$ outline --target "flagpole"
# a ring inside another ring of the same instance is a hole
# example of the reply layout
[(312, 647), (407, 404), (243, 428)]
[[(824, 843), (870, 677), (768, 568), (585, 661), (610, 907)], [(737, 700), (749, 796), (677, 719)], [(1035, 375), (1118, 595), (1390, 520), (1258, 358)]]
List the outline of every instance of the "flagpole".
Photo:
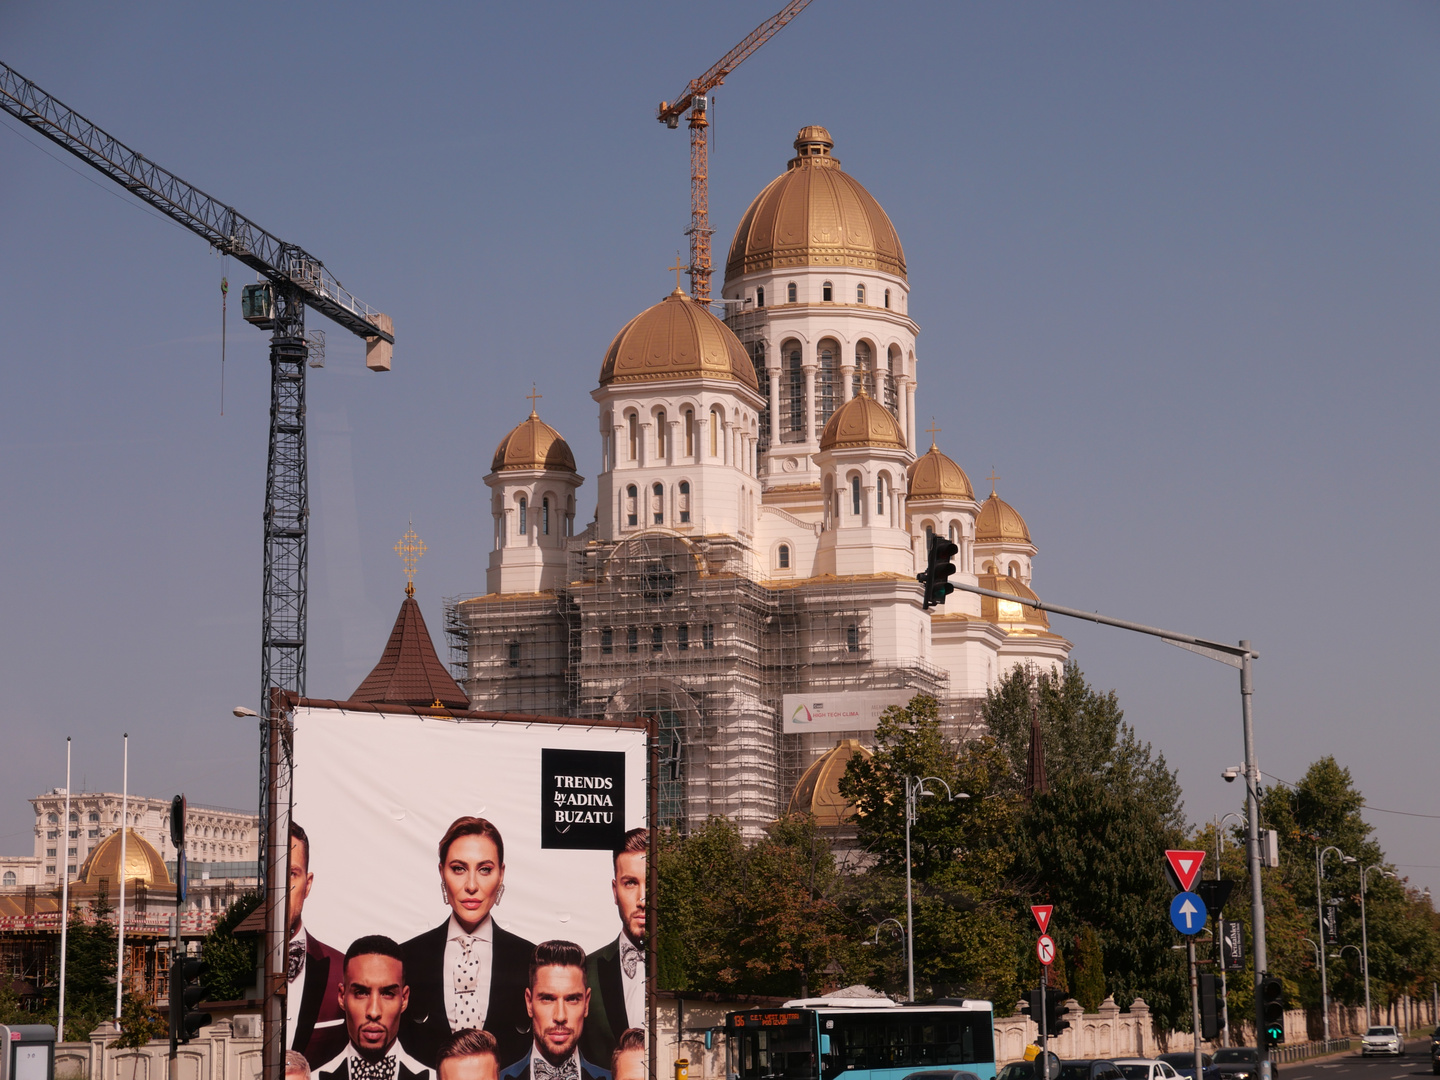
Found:
[(64, 819), (65, 823), (67, 857), (65, 861), (60, 864), (63, 871), (62, 883), (61, 932), (57, 1028), (58, 1041), (65, 1042), (65, 1000), (68, 930), (68, 879), (69, 875), (68, 852), (68, 841), (71, 795), (71, 738), (67, 736), (66, 745), (66, 791)]
[(125, 913), (125, 879), (127, 852), (126, 835), (128, 828), (128, 733), (123, 733), (124, 745), (122, 775), (122, 810), (119, 876), (120, 881), (119, 901), (115, 1017), (117, 1028), (121, 1020), (124, 979)]

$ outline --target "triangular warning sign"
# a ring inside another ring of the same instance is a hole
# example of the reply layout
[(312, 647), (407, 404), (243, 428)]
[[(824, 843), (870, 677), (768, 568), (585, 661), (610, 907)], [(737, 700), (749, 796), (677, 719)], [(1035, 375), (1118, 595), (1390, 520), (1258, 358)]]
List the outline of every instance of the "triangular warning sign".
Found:
[(1031, 905), (1032, 913), (1040, 929), (1042, 934), (1048, 933), (1048, 924), (1050, 920), (1053, 909), (1053, 905)]
[(1183, 891), (1189, 892), (1198, 876), (1205, 857), (1205, 852), (1200, 850), (1167, 850), (1166, 856), (1170, 866)]

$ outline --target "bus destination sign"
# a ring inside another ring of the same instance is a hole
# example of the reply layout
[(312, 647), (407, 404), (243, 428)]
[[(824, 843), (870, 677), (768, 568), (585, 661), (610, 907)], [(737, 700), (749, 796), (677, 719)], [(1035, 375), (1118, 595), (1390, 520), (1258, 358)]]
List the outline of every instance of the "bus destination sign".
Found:
[(809, 1020), (797, 1011), (767, 1012), (758, 1011), (732, 1014), (733, 1028), (740, 1029), (792, 1026), (805, 1024)]

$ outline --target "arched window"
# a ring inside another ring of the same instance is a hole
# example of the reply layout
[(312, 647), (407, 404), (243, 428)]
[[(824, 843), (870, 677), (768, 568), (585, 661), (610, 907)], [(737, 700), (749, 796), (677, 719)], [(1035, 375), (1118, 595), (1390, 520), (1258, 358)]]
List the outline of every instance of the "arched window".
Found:
[(856, 302), (861, 305), (865, 304), (866, 296), (865, 284), (857, 284), (856, 289)]
[(852, 513), (857, 518), (861, 515), (861, 487), (859, 475), (852, 475), (851, 480), (851, 491)]
[(792, 281), (787, 284), (787, 302), (792, 304), (797, 302), (797, 287), (796, 283)]
[(4, 872), (3, 883), (4, 887), (17, 887), (17, 874), (12, 870)]
[(695, 418), (693, 409), (685, 409), (684, 414), (684, 422), (685, 454), (687, 458), (693, 458), (695, 454)]
[(958, 522), (952, 522), (948, 529), (949, 540), (959, 546), (962, 538)]
[(690, 483), (686, 481), (681, 481), (678, 486), (678, 514), (680, 523), (689, 523), (691, 519), (690, 500)]
[(714, 458), (720, 456), (720, 440), (721, 414), (718, 409), (712, 409), (710, 416), (710, 456)]
[(88, 822), (97, 823), (100, 821), (100, 816), (97, 812), (91, 811), (88, 816)]
[(855, 347), (855, 369), (853, 375), (852, 395), (858, 394), (862, 387), (868, 395), (875, 396), (875, 387), (873, 365), (873, 354), (870, 344), (865, 341), (858, 341)]
[(651, 500), (652, 523), (659, 525), (664, 523), (664, 488), (661, 483), (657, 482), (652, 485)]
[(550, 502), (548, 496), (542, 498), (542, 535), (550, 535)]
[(789, 396), (788, 427), (791, 432), (799, 433), (804, 431), (805, 385), (801, 348), (797, 342), (791, 342), (786, 353), (786, 362)]
[(877, 514), (883, 517), (886, 511), (886, 476), (882, 474), (877, 478), (876, 493), (876, 510)]
[(897, 369), (901, 366), (898, 346), (893, 346), (888, 350), (884, 386), (884, 398), (883, 403), (890, 412), (898, 418), (898, 396)]
[(822, 301), (827, 302), (831, 302), (833, 298), (833, 285), (829, 280), (822, 283)]
[(823, 427), (835, 409), (835, 403), (837, 376), (836, 369), (839, 346), (833, 339), (824, 339), (819, 343), (816, 379), (816, 392), (818, 408), (817, 424)]
[(765, 291), (763, 285), (756, 288), (756, 308), (762, 308), (765, 306)]
[(633, 527), (638, 525), (638, 491), (636, 485), (631, 484), (626, 487), (626, 504), (625, 509), (627, 526)]
[(886, 289), (884, 292), (884, 307), (888, 309), (891, 305), (890, 298), (890, 290)]
[(935, 533), (933, 523), (926, 523), (924, 527), (927, 553), (933, 544)]
[(1013, 561), (1009, 564), (1008, 573), (1009, 577), (1018, 579), (1020, 576), (1020, 566), (1018, 562)]
[(518, 501), (519, 533), (526, 536), (528, 529), (528, 522), (527, 517), (528, 505), (526, 497), (521, 495)]
[(777, 564), (779, 569), (790, 569), (790, 550), (789, 546), (785, 544), (781, 544), (778, 549), (777, 556)]
[(657, 459), (664, 461), (667, 457), (668, 441), (668, 425), (666, 412), (662, 409), (655, 414), (656, 436), (656, 447)]
[(59, 820), (59, 815), (53, 812), (48, 814), (48, 822), (52, 824), (58, 824)]
[(629, 451), (629, 460), (633, 461), (637, 460), (638, 452), (638, 417), (633, 413), (627, 415)]

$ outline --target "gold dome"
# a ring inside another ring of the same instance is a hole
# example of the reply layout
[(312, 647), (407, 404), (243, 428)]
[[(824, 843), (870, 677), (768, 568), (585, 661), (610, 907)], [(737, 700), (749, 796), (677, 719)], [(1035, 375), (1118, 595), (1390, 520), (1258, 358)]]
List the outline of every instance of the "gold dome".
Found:
[(812, 813), (818, 826), (834, 828), (847, 824), (854, 816), (854, 808), (839, 792), (839, 782), (852, 758), (858, 755), (868, 759), (874, 755), (854, 739), (844, 739), (812, 763), (801, 777), (788, 804), (787, 813)]
[[(1049, 630), (1048, 617), (1044, 611), (1024, 604), (981, 596), (981, 618), (985, 621), (1022, 629), (1034, 629)], [(1006, 575), (992, 573), (979, 575), (978, 584), (982, 588), (1030, 600), (1038, 599), (1035, 593), (1017, 578)]]
[(930, 450), (914, 462), (909, 468), (909, 497), (911, 501), (944, 498), (974, 501), (973, 491), (969, 478), (961, 467), (932, 444)]
[(528, 418), (509, 432), (499, 443), (492, 460), (491, 471), (531, 469), (545, 469), (575, 472), (576, 466), (572, 451), (558, 432), (539, 418), (533, 408)]
[[(127, 884), (138, 882), (149, 888), (173, 886), (173, 882), (160, 852), (132, 828), (125, 828), (125, 860), (123, 876)], [(95, 886), (104, 878), (112, 888), (117, 888), (120, 878), (121, 833), (117, 831), (108, 836), (92, 849), (79, 871), (80, 884)]]
[(1025, 521), (1017, 511), (992, 491), (977, 516), (975, 542), (981, 544), (990, 543), (1017, 542), (1025, 544), (1032, 543)]
[(794, 143), (798, 155), (790, 160), (787, 171), (771, 182), (750, 204), (735, 233), (726, 266), (726, 283), (740, 275), (766, 269), (805, 266), (858, 268), (906, 277), (905, 257), (898, 235), (884, 210), (862, 185), (841, 170), (839, 161), (832, 156), (833, 140), (822, 126), (803, 127)]
[(826, 450), (869, 446), (906, 449), (906, 443), (898, 423), (889, 411), (862, 391), (835, 411), (826, 424), (820, 439), (820, 450)]
[(688, 377), (704, 377), (736, 380), (757, 391), (759, 387), (753, 362), (734, 332), (704, 306), (693, 302), (679, 287), (664, 300), (640, 313), (620, 330), (607, 351), (600, 376), (600, 384), (652, 381)]

